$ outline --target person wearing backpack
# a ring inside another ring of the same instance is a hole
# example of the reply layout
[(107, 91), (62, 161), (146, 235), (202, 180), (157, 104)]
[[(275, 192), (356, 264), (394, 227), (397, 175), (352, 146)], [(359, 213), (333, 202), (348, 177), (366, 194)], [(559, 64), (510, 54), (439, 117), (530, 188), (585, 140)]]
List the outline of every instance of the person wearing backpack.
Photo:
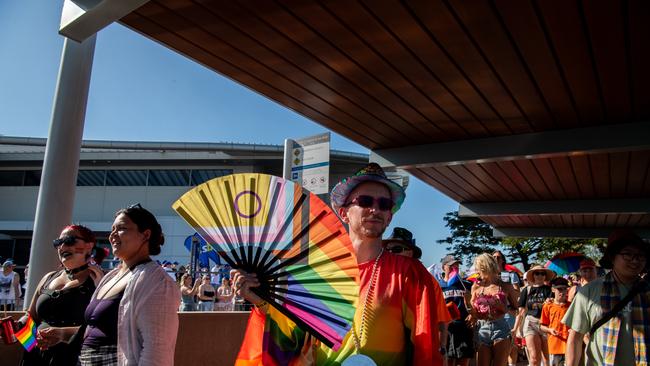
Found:
[(600, 262), (602, 267), (611, 270), (608, 274), (589, 283), (579, 290), (562, 321), (570, 328), (567, 344), (566, 355), (566, 366), (577, 366), (582, 356), (583, 335), (589, 334), (590, 340), (585, 349), (585, 365), (647, 365), (650, 361), (650, 352), (647, 348), (650, 343), (650, 313), (647, 308), (650, 303), (650, 287), (642, 276), (647, 272), (648, 266), (647, 258), (650, 253), (650, 245), (630, 230), (618, 230), (610, 235), (604, 255)]

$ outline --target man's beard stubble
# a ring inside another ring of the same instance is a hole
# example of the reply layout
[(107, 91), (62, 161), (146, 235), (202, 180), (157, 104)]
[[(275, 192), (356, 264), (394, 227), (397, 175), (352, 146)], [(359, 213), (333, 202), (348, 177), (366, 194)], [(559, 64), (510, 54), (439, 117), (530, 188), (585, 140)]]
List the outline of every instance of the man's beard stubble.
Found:
[(362, 230), (364, 235), (368, 238), (376, 239), (378, 238), (382, 238), (383, 235), (387, 227), (388, 226), (384, 226), (381, 230), (374, 230), (366, 229), (366, 228), (362, 226)]

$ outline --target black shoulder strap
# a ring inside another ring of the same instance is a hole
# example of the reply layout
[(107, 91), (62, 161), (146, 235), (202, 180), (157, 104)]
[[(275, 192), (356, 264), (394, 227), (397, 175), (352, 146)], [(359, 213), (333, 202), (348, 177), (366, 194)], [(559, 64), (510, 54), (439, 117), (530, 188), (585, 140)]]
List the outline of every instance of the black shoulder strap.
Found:
[(39, 290), (40, 293), (51, 294), (52, 290), (48, 289), (49, 284), (64, 270), (58, 270), (60, 271), (55, 271), (50, 273), (48, 278), (45, 281), (42, 286)]
[(598, 328), (599, 328), (619, 313), (633, 298), (635, 296), (648, 284), (643, 280), (636, 283), (635, 285), (622, 300), (615, 305), (609, 312), (605, 314), (595, 323), (593, 325), (589, 331), (590, 336), (592, 336)]

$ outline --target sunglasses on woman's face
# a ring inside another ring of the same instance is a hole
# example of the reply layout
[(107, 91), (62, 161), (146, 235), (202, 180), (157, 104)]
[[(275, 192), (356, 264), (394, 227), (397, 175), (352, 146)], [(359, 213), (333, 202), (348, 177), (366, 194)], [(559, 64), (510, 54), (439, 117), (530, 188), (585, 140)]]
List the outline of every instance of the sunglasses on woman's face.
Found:
[(544, 272), (534, 272), (533, 274), (536, 276), (546, 276), (546, 273)]
[(344, 206), (348, 206), (354, 204), (362, 208), (370, 208), (374, 206), (375, 202), (377, 203), (377, 206), (380, 211), (389, 211), (394, 207), (394, 203), (392, 199), (384, 197), (380, 197), (376, 198), (372, 196), (364, 195), (360, 195), (355, 198), (349, 203)]
[(412, 249), (401, 246), (393, 246), (391, 247), (387, 247), (386, 249), (387, 251), (392, 253), (397, 254), (407, 251), (411, 250)]
[(76, 240), (84, 240), (83, 238), (75, 236), (65, 236), (67, 237), (60, 238), (53, 240), (53, 245), (56, 249), (57, 248), (62, 245), (74, 245), (76, 242)]

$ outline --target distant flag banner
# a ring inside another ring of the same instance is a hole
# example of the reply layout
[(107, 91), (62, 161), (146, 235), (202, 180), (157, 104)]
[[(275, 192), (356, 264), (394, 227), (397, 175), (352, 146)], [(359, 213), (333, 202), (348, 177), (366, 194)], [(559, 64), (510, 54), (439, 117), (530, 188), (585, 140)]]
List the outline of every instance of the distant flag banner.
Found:
[(36, 332), (37, 330), (36, 325), (31, 315), (29, 315), (25, 326), (15, 333), (15, 336), (25, 349), (29, 352), (37, 345), (36, 336)]
[(447, 282), (447, 286), (450, 286), (460, 282), (460, 276), (457, 267), (454, 267), (450, 273), (448, 275)]
[(188, 251), (192, 252), (192, 240), (194, 237), (198, 244), (196, 250), (197, 259), (200, 267), (210, 267), (209, 262), (211, 260), (217, 264), (221, 264), (220, 259), (215, 249), (212, 245), (208, 243), (197, 233), (193, 235), (189, 236), (185, 239), (184, 245)]

